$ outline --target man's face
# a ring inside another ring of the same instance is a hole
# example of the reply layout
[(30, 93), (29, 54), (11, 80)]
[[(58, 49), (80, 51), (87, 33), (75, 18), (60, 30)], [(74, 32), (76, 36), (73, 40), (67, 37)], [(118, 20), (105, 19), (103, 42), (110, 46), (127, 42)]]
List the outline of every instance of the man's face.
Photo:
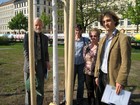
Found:
[(103, 23), (103, 25), (107, 32), (108, 31), (113, 31), (114, 30), (116, 26), (115, 27), (115, 22), (112, 18), (112, 17), (105, 15), (107, 16), (104, 16), (102, 21)]
[(34, 22), (34, 30), (36, 33), (40, 33), (42, 30), (42, 22), (38, 20)]

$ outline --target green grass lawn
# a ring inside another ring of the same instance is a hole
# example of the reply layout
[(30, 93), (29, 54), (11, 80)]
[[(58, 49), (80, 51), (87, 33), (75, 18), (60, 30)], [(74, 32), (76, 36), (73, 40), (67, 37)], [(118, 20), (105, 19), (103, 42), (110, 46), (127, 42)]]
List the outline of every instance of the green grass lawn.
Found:
[[(0, 46), (0, 105), (24, 105), (24, 89), (23, 72), (23, 60), (24, 62), (23, 53), (23, 45), (22, 43), (18, 43), (16, 44), (15, 44), (7, 46)], [(140, 71), (139, 65), (140, 61), (140, 49), (132, 49), (132, 62), (131, 69), (128, 81), (129, 88), (128, 89), (135, 92), (135, 91), (140, 93), (140, 83), (139, 79)], [(63, 46), (59, 46), (58, 49), (58, 58), (59, 82), (59, 89), (62, 90), (63, 90), (64, 86), (64, 48)], [(51, 91), (46, 95), (45, 101), (46, 103), (52, 101), (52, 92), (53, 81), (52, 76), (52, 70), (51, 72), (50, 70), (48, 79), (45, 84), (45, 92)], [(52, 47), (49, 47), (50, 57), (51, 63), (52, 65), (52, 57), (53, 55), (52, 51)], [(138, 99), (133, 99), (135, 100), (139, 102), (140, 102), (140, 98)], [(21, 104), (16, 104), (19, 103)], [(48, 105), (47, 103), (46, 105)]]

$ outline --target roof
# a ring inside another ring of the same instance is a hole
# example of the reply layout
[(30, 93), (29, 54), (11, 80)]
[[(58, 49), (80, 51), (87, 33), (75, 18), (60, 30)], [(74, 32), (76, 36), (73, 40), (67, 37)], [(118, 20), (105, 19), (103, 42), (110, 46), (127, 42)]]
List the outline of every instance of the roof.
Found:
[(0, 5), (0, 7), (3, 6), (13, 3), (23, 1), (28, 1), (26, 0), (9, 0), (5, 2), (2, 2)]
[(6, 2), (2, 2), (0, 5), (0, 7), (3, 6), (13, 3), (15, 0), (10, 0)]

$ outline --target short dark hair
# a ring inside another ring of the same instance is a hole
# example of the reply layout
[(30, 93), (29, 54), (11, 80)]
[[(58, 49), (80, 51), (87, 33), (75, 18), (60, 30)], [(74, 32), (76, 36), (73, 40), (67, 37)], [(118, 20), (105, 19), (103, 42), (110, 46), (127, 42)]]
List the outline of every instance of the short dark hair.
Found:
[(79, 28), (77, 29), (82, 30), (82, 25), (80, 24), (76, 24), (75, 28)]
[(102, 27), (103, 25), (103, 20), (104, 16), (109, 16), (110, 17), (116, 22), (115, 25), (116, 27), (119, 23), (119, 18), (114, 12), (110, 11), (107, 11), (103, 12), (100, 16), (100, 20), (99, 20)]

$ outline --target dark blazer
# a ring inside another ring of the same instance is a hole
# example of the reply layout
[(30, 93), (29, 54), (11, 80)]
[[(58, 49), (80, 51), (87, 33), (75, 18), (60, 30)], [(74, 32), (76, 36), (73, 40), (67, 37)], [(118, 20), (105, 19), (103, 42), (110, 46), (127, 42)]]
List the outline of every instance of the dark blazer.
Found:
[[(41, 34), (38, 36), (40, 36), (41, 46), (41, 58), (43, 65), (44, 73), (47, 73), (47, 69), (46, 66), (47, 68), (46, 64), (47, 60), (49, 63), (49, 59), (48, 46), (48, 37), (42, 33), (38, 33)], [(29, 49), (28, 38), (28, 34), (25, 34), (24, 39), (24, 53), (25, 59), (24, 64), (25, 62), (24, 66), (24, 70), (25, 72), (29, 72)], [(35, 53), (34, 51), (35, 57), (35, 66), (37, 63), (37, 48), (36, 50), (37, 46), (37, 34), (35, 31), (34, 33), (34, 49)]]
[[(122, 33), (121, 33), (118, 31), (112, 40), (110, 47), (108, 62), (108, 77), (109, 81), (108, 81), (110, 85), (115, 86), (116, 82), (120, 84), (125, 86), (127, 82), (128, 75), (130, 70), (131, 64), (131, 42), (130, 38), (126, 35)], [(98, 49), (96, 65), (95, 70), (95, 77), (98, 77), (100, 72), (99, 72), (103, 58), (104, 47), (105, 47), (106, 36), (102, 38), (99, 43), (99, 47)]]

